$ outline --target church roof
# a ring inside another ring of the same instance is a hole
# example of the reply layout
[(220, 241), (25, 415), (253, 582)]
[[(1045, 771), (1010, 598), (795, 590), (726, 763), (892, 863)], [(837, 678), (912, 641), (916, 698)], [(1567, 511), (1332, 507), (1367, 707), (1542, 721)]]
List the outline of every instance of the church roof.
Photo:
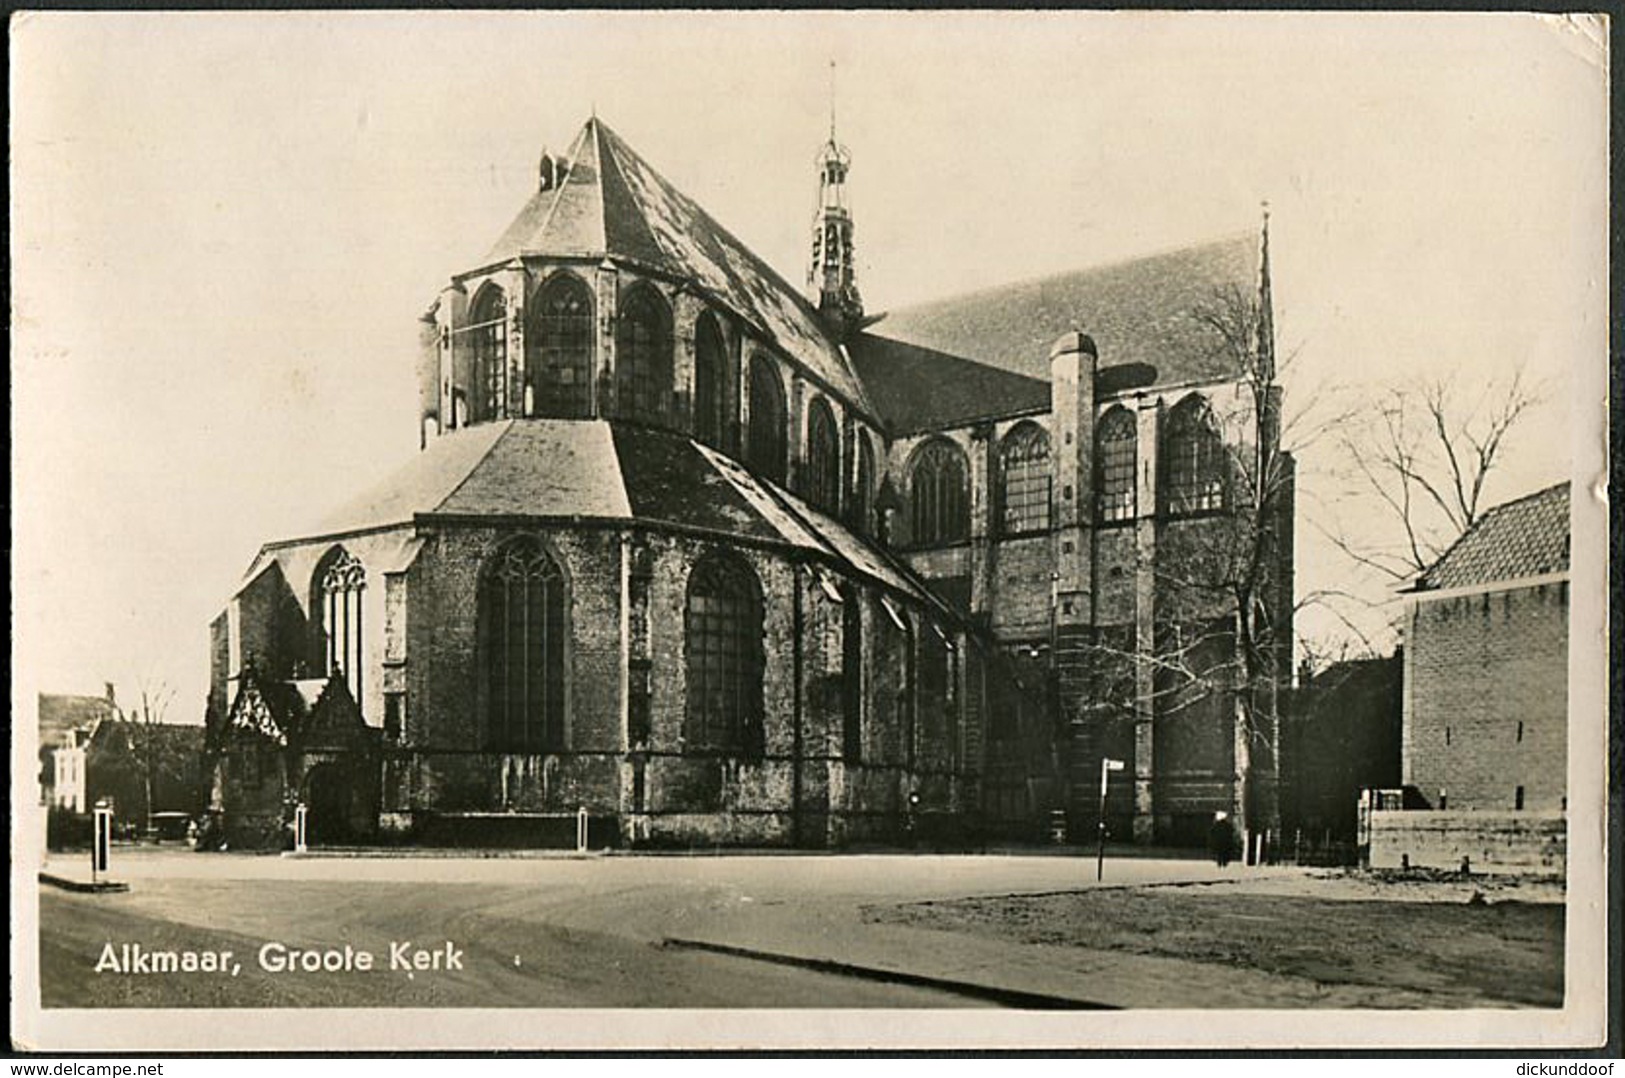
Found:
[(358, 532), (372, 532), (412, 525), (420, 520), (507, 517), (570, 522), (635, 521), (718, 538), (793, 548), (817, 555), (931, 605), (939, 606), (900, 563), (843, 525), (723, 455), (675, 432), (604, 420), (513, 419), (480, 424), (440, 436), (391, 477), (315, 527), (306, 537), (272, 545), (262, 552), (249, 576), (280, 553)]
[(886, 426), (894, 436), (961, 425), (983, 419), (1050, 408), (1051, 390), (1048, 379), (1039, 379), (871, 333), (859, 333), (847, 348)]
[(1418, 581), (1417, 591), (1485, 585), (1568, 571), (1570, 550), (1570, 488), (1565, 482), (1488, 510)]
[(1098, 347), (1101, 369), (1132, 363), (1154, 366), (1159, 384), (1223, 380), (1238, 374), (1234, 360), (1217, 347), (1217, 338), (1194, 314), (1230, 295), (1256, 298), (1261, 282), (1262, 247), (1258, 232), (1245, 232), (1207, 243), (981, 291), (888, 313), (882, 325), (888, 337), (1047, 381), (1049, 348), (1063, 333), (1078, 329), (1090, 335)]
[(691, 199), (676, 189), (596, 116), (588, 121), (570, 148), (560, 182), (533, 195), (486, 257), (487, 265), (526, 255), (621, 258), (694, 283), (833, 389), (863, 409), (873, 411), (862, 386), (810, 303), (791, 285)]

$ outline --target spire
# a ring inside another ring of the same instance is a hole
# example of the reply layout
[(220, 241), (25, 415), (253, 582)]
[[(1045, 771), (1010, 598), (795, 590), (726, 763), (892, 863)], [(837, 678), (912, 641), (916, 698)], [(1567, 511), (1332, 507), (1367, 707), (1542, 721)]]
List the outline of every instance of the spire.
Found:
[(1261, 236), (1259, 282), (1259, 316), (1257, 320), (1258, 348), (1265, 361), (1268, 377), (1272, 382), (1275, 375), (1274, 362), (1274, 339), (1269, 236), (1270, 214), (1270, 202), (1266, 199), (1261, 202)]
[(817, 158), (819, 173), (819, 202), (813, 225), (812, 252), (808, 276), (808, 289), (827, 325), (838, 338), (843, 338), (859, 326), (863, 318), (862, 302), (855, 281), (853, 249), (853, 221), (846, 202), (845, 184), (851, 160), (848, 150), (838, 142), (836, 131), (835, 62), (830, 60), (830, 133)]

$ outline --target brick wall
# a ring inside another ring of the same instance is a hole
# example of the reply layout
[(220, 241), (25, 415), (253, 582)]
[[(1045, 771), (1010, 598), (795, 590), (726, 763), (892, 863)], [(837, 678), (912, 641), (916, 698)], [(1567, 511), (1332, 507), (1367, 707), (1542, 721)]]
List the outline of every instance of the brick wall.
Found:
[(1466, 857), (1470, 871), (1496, 873), (1563, 874), (1566, 863), (1566, 821), (1561, 811), (1510, 812), (1454, 811), (1379, 811), (1371, 813), (1370, 860), (1371, 868), (1398, 868), (1405, 864), (1414, 867), (1458, 869)]
[(1444, 790), (1448, 809), (1515, 810), (1518, 787), (1523, 787), (1525, 810), (1551, 810), (1564, 808), (1567, 749), (1567, 583), (1552, 583), (1413, 603), (1409, 613), (1405, 665), (1405, 781), (1437, 808)]

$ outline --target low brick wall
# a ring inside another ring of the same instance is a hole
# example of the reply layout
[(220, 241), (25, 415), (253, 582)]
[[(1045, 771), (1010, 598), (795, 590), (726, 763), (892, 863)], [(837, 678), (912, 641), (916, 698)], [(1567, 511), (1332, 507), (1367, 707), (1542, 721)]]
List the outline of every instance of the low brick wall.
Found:
[(1398, 868), (1407, 862), (1412, 867), (1458, 869), (1466, 856), (1473, 872), (1513, 874), (1562, 874), (1566, 866), (1566, 819), (1562, 812), (1515, 812), (1396, 810), (1371, 813), (1370, 867), (1374, 868)]

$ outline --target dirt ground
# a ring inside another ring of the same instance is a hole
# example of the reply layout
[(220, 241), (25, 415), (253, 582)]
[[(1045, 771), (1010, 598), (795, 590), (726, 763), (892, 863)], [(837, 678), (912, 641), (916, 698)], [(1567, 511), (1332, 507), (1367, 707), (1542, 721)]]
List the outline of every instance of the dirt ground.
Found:
[(865, 920), (1039, 943), (1178, 958), (1310, 979), (1326, 985), (1361, 985), (1488, 1001), (1490, 1005), (1556, 1007), (1563, 1003), (1564, 908), (1561, 881), (1326, 871), (1322, 873), (1231, 882), (1101, 889), (866, 907)]

